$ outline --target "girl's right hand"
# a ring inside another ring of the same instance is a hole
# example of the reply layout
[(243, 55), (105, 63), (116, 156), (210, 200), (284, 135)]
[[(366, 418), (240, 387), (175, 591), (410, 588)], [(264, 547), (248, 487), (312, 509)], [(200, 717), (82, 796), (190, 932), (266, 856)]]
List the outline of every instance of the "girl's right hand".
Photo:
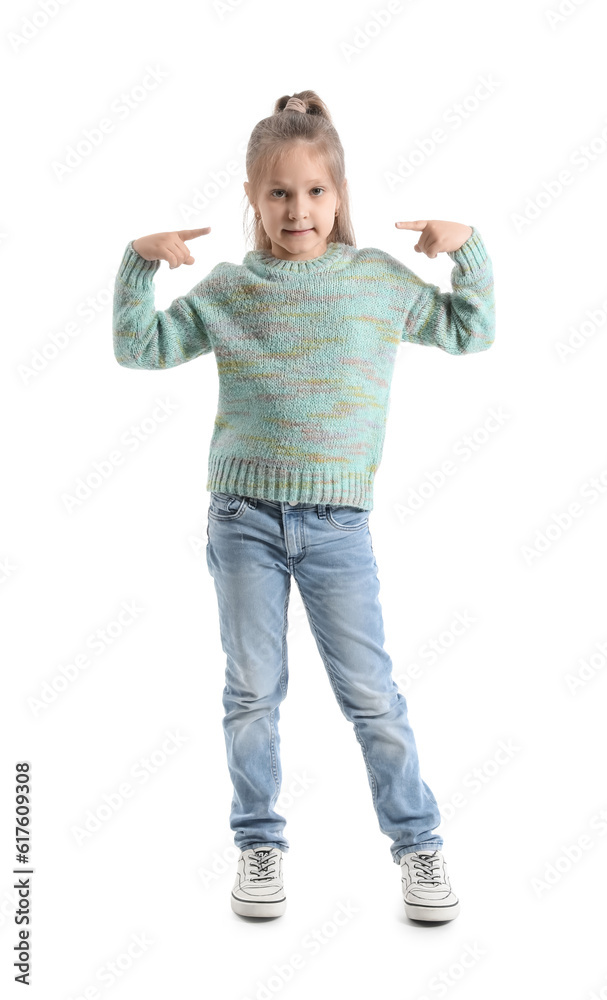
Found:
[(158, 233), (136, 239), (132, 244), (134, 250), (142, 257), (147, 260), (167, 260), (171, 269), (179, 266), (183, 263), (192, 265), (195, 261), (184, 241), (189, 240), (210, 232), (211, 226), (205, 228)]

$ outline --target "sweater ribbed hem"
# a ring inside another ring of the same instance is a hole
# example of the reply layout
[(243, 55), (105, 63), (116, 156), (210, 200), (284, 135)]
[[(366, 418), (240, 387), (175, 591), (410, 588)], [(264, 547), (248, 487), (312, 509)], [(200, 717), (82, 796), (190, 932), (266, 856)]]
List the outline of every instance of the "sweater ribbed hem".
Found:
[(326, 465), (314, 470), (291, 469), (262, 464), (257, 460), (210, 454), (208, 468), (207, 490), (282, 501), (354, 505), (370, 511), (373, 507), (373, 474), (359, 472), (348, 472), (339, 466)]

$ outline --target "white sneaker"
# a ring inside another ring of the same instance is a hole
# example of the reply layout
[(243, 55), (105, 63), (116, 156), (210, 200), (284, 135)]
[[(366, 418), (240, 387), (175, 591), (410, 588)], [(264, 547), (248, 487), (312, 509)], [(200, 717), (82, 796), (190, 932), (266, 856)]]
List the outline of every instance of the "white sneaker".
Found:
[(260, 917), (274, 917), (282, 915), (286, 908), (286, 898), (283, 885), (282, 862), (282, 850), (269, 845), (243, 850), (237, 862), (237, 874), (231, 896), (231, 904), (233, 911), (243, 916)]
[(452, 889), (446, 869), (446, 862), (440, 850), (429, 851), (423, 849), (418, 852), (406, 853), (400, 860), (402, 889), (406, 914), (412, 919), (430, 921), (445, 921), (455, 918), (460, 912), (459, 901)]

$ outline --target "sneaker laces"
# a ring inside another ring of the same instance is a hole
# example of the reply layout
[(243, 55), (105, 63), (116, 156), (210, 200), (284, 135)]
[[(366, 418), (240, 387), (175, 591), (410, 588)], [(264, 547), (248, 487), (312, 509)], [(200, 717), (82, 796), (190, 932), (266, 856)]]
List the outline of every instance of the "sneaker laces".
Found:
[[(421, 874), (417, 875), (416, 881), (421, 884), (428, 885), (434, 887), (445, 884), (444, 880), (441, 876), (440, 867), (440, 859), (435, 856), (435, 852), (431, 853), (420, 852), (415, 854), (417, 859), (413, 865), (413, 869), (421, 869)], [(434, 870), (434, 864), (438, 865), (438, 870)]]
[(276, 855), (273, 849), (259, 849), (254, 851), (255, 857), (250, 857), (250, 867), (249, 880), (257, 882), (270, 880), (275, 877), (274, 872), (268, 869), (276, 863)]

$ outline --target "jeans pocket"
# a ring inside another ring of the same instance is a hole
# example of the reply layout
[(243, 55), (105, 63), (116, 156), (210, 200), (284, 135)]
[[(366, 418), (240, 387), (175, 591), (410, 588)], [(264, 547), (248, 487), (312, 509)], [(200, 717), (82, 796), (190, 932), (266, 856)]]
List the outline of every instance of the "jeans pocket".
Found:
[(368, 524), (369, 516), (369, 512), (367, 509), (351, 505), (327, 505), (326, 512), (327, 521), (335, 528), (345, 531), (352, 531), (361, 529)]
[(247, 497), (236, 494), (211, 491), (208, 512), (208, 516), (217, 520), (233, 520), (243, 515), (247, 506)]

